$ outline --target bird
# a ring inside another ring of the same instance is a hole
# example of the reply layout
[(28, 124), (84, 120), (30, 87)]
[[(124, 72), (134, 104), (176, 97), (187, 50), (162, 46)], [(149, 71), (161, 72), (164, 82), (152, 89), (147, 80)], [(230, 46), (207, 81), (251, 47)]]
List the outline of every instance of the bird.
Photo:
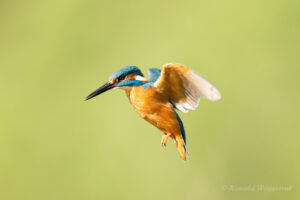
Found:
[(182, 160), (186, 160), (187, 149), (186, 148), (186, 132), (182, 121), (176, 111), (178, 110), (184, 113), (195, 110), (199, 103), (201, 97), (212, 101), (216, 101), (220, 99), (221, 95), (217, 88), (212, 84), (196, 72), (182, 64), (174, 63), (170, 63), (162, 66), (161, 69), (153, 68), (148, 69), (149, 80), (147, 80), (139, 68), (135, 66), (128, 66), (121, 69), (110, 76), (107, 82), (87, 96), (84, 100), (88, 100), (109, 90), (117, 88), (124, 90), (131, 104), (138, 115), (163, 132), (161, 143), (164, 148), (169, 137), (173, 139)]

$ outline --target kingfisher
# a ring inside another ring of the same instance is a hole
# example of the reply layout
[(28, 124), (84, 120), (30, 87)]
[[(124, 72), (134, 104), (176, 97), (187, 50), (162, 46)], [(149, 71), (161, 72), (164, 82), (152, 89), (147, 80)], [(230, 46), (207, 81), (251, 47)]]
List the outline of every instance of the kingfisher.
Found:
[(162, 146), (166, 146), (168, 138), (172, 138), (182, 159), (186, 161), (186, 133), (182, 121), (176, 111), (177, 110), (187, 113), (188, 111), (195, 110), (198, 105), (201, 97), (213, 101), (218, 101), (221, 97), (220, 93), (215, 86), (194, 71), (181, 64), (173, 63), (162, 65), (162, 69), (151, 68), (148, 70), (149, 80), (146, 79), (140, 69), (135, 66), (128, 66), (121, 69), (109, 77), (108, 81), (103, 85), (87, 96), (85, 100), (88, 100), (111, 89), (118, 88), (124, 90), (131, 104), (138, 115), (163, 132), (161, 142)]

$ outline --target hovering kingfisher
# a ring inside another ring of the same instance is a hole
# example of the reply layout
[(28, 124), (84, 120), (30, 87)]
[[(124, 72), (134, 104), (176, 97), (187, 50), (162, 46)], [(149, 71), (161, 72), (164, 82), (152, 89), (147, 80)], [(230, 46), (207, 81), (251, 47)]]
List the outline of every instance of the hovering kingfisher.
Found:
[(168, 137), (171, 137), (174, 141), (180, 155), (183, 160), (186, 160), (186, 133), (182, 122), (175, 110), (175, 108), (185, 113), (196, 108), (198, 106), (200, 98), (205, 98), (214, 101), (220, 100), (221, 96), (218, 90), (209, 82), (194, 71), (183, 65), (170, 63), (162, 66), (162, 69), (151, 68), (148, 70), (149, 80), (147, 81), (140, 69), (135, 66), (124, 67), (112, 75), (106, 83), (87, 96), (86, 100), (90, 99), (104, 92), (114, 88), (119, 88), (125, 90), (128, 98), (138, 115), (156, 127), (163, 132), (161, 144), (166, 147)]

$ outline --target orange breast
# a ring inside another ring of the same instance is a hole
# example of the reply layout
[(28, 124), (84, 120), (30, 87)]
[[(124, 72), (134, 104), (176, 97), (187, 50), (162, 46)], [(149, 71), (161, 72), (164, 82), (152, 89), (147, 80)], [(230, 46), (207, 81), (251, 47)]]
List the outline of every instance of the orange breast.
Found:
[(181, 135), (180, 131), (180, 127), (174, 110), (173, 111), (172, 105), (168, 102), (168, 98), (155, 88), (153, 87), (149, 87), (145, 89), (141, 86), (137, 86), (139, 87), (134, 87), (130, 89), (126, 90), (127, 95), (132, 105), (137, 113), (143, 118), (162, 131), (168, 133), (172, 134), (172, 136), (179, 136)]

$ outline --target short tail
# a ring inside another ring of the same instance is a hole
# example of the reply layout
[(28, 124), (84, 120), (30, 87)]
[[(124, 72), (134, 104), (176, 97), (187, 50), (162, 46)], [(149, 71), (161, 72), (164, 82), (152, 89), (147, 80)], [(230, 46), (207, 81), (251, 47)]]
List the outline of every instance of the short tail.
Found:
[(177, 136), (175, 139), (175, 143), (179, 153), (181, 157), (185, 162), (186, 159), (186, 150), (184, 141), (182, 137), (181, 136)]
[(186, 135), (182, 120), (181, 120), (179, 116), (176, 112), (175, 110), (176, 117), (178, 121), (180, 127), (180, 131), (181, 135), (176, 136), (175, 141), (176, 146), (179, 152), (182, 159), (185, 160), (186, 160)]

